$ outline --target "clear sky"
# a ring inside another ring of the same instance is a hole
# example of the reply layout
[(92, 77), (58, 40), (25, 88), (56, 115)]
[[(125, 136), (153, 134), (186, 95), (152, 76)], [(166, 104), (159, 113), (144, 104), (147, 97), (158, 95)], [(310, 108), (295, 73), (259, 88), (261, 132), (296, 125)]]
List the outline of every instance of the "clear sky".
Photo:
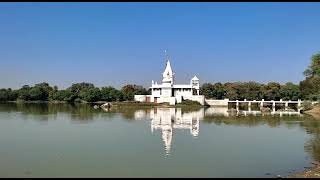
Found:
[(274, 81), (282, 83), (289, 82), (297, 83), (303, 79), (303, 71), (309, 65), (311, 55), (320, 50), (320, 3), (0, 3), (0, 88), (4, 87), (19, 88), (25, 84), (33, 85), (44, 81), (63, 89), (76, 82), (92, 82), (98, 87), (111, 85), (118, 88), (127, 83), (134, 83), (148, 87), (152, 80), (160, 82), (165, 63), (164, 58), (165, 48), (171, 57), (171, 64), (176, 76), (177, 83), (187, 83), (196, 74), (202, 83), (211, 82), (256, 81), (263, 83)]

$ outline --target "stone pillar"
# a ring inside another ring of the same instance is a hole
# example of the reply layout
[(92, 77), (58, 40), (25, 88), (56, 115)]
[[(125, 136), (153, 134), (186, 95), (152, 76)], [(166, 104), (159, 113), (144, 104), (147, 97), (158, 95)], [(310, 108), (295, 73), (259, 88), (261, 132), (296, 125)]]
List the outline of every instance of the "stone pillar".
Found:
[(276, 106), (276, 104), (274, 100), (272, 100), (272, 106), (273, 112), (275, 112)]
[(251, 111), (251, 102), (249, 100), (248, 105), (248, 109), (250, 113)]
[(197, 95), (199, 95), (199, 90), (197, 90)]
[(285, 105), (285, 110), (288, 110), (288, 102), (286, 102)]
[(301, 101), (302, 100), (298, 99), (298, 110), (301, 106)]
[(239, 111), (239, 103), (237, 99), (236, 101), (236, 109), (238, 113)]
[(263, 103), (264, 99), (263, 98), (260, 104), (261, 109), (263, 107)]

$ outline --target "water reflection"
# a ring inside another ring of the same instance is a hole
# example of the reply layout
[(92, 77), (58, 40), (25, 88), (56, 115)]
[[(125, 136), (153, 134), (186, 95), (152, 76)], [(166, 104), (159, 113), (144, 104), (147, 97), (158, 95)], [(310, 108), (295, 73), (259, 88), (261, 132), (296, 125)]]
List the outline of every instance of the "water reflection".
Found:
[[(170, 155), (174, 132), (175, 130), (179, 130), (188, 129), (193, 137), (197, 137), (199, 134), (199, 125), (200, 120), (204, 120), (206, 122), (213, 122), (218, 125), (222, 123), (227, 124), (237, 125), (254, 126), (263, 124), (267, 124), (271, 127), (278, 127), (281, 123), (280, 119), (284, 120), (291, 117), (299, 117), (303, 115), (298, 112), (290, 112), (280, 111), (267, 113), (263, 113), (260, 111), (245, 111), (243, 110), (235, 112), (231, 111), (226, 107), (215, 107), (203, 108), (196, 110), (192, 110), (186, 111), (180, 108), (164, 108), (156, 107), (151, 109), (143, 109), (135, 110), (132, 114), (135, 120), (142, 120), (151, 119), (151, 130), (152, 134), (155, 130), (161, 131), (165, 150), (167, 155)], [(264, 121), (260, 118), (254, 116), (265, 116)], [(291, 126), (293, 125), (287, 122), (286, 126)], [(112, 112), (109, 108), (107, 112)]]
[(0, 104), (0, 112), (9, 113), (14, 113), (16, 117), (25, 120), (31, 119), (46, 124), (49, 120), (60, 120), (62, 117), (74, 123), (91, 123), (97, 120), (110, 120), (119, 115), (124, 120), (128, 122), (143, 121), (150, 122), (150, 133), (161, 132), (161, 136), (163, 143), (164, 149), (167, 154), (171, 154), (175, 131), (186, 130), (190, 132), (191, 137), (198, 137), (200, 134), (200, 123), (205, 124), (251, 127), (266, 125), (271, 128), (282, 126), (289, 128), (298, 128), (302, 129), (309, 135), (305, 142), (304, 150), (314, 159), (320, 161), (320, 120), (308, 115), (301, 114), (297, 112), (278, 111), (267, 113), (255, 110), (247, 110), (231, 111), (226, 107), (214, 107), (193, 109), (179, 108), (161, 108), (137, 107), (133, 106), (129, 107), (112, 107), (108, 109), (94, 109), (92, 105), (70, 104), (23, 104), (10, 103), (6, 104)]
[(268, 115), (278, 115), (281, 117), (285, 115), (292, 115), (297, 116), (301, 116), (303, 115), (299, 112), (301, 111), (280, 111), (282, 110), (275, 111), (275, 109), (274, 109), (270, 112), (263, 112), (259, 110), (252, 110), (250, 106), (247, 110), (238, 108), (236, 109), (231, 109), (227, 107), (210, 107), (206, 109), (206, 115), (214, 115), (233, 116), (250, 116), (258, 116), (263, 115), (261, 116)]
[[(170, 153), (173, 135), (173, 131), (176, 129), (189, 129), (192, 136), (197, 137), (199, 133), (199, 121), (201, 117), (202, 119), (204, 114), (203, 109), (195, 112), (183, 113), (182, 112), (181, 108), (155, 108), (151, 110), (149, 115), (151, 119), (151, 133), (155, 130), (160, 130), (162, 133), (162, 139), (164, 143), (166, 154), (169, 155)], [(141, 114), (138, 114), (138, 118), (141, 117)]]

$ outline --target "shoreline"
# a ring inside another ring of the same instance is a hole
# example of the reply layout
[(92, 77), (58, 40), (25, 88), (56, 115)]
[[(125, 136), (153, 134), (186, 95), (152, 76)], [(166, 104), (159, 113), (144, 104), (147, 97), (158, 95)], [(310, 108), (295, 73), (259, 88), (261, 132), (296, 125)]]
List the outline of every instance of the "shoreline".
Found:
[(306, 114), (313, 116), (315, 118), (320, 119), (320, 105), (317, 105), (311, 109), (304, 112)]
[(0, 103), (6, 103), (25, 104), (84, 104), (97, 105), (101, 105), (106, 103), (110, 103), (114, 106), (133, 106), (152, 107), (173, 107), (177, 108), (182, 107), (207, 107), (206, 105), (190, 104), (182, 104), (170, 105), (166, 103), (161, 103), (157, 104), (153, 103), (144, 103), (133, 101), (124, 101), (120, 102), (120, 101), (109, 102), (105, 101), (89, 102), (81, 101), (83, 102), (77, 102), (59, 101), (0, 101)]
[(312, 167), (307, 169), (301, 172), (291, 174), (286, 177), (287, 178), (320, 178), (320, 163), (318, 162), (312, 162), (310, 163), (314, 166)]

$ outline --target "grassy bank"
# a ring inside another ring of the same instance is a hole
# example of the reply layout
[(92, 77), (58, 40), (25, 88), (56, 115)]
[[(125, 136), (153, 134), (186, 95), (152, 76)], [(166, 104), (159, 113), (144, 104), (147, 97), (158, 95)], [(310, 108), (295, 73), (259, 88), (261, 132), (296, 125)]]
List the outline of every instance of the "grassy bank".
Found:
[(314, 106), (308, 110), (304, 111), (304, 113), (312, 116), (317, 119), (320, 119), (320, 105), (319, 104)]
[(320, 116), (320, 105), (317, 105), (312, 108), (312, 109), (305, 111), (305, 113), (314, 114), (319, 114)]

